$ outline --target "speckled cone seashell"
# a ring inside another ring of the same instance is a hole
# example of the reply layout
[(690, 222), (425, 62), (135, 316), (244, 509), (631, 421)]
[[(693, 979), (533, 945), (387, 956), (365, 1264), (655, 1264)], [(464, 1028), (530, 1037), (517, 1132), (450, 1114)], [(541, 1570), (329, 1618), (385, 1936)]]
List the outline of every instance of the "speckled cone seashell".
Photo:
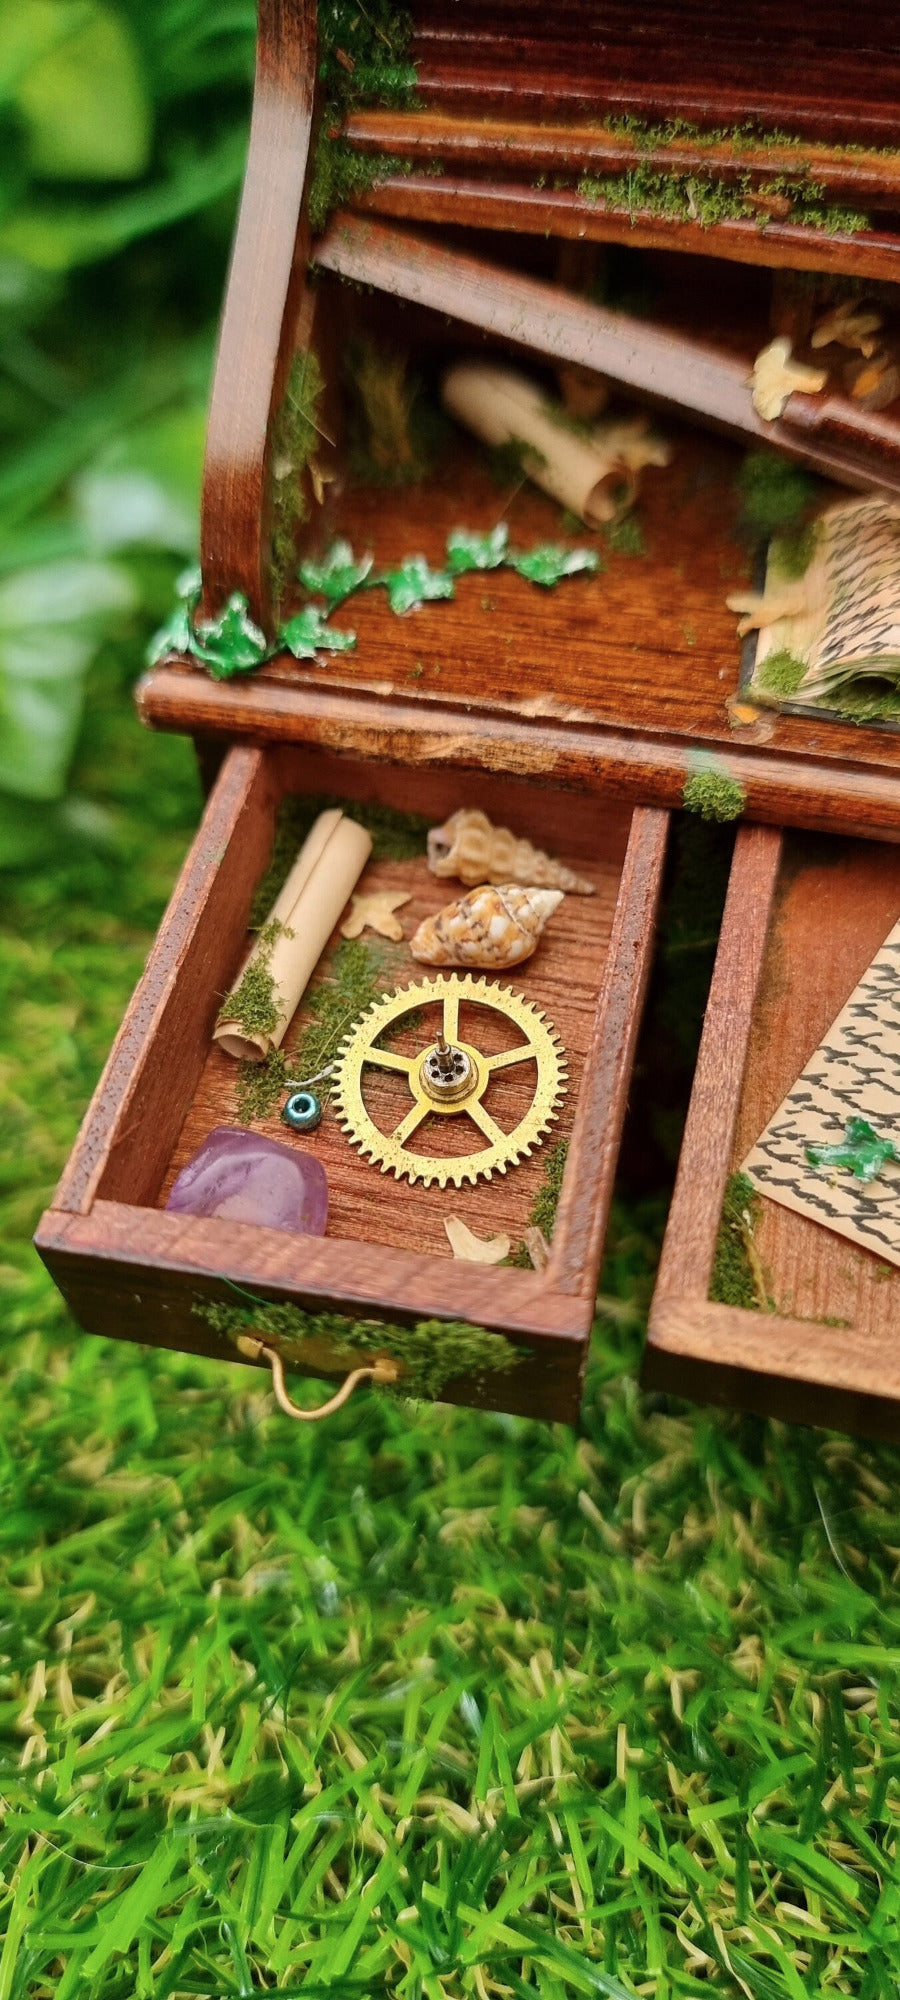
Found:
[(428, 868), (438, 877), (457, 879), (469, 885), (513, 883), (546, 888), (557, 888), (569, 893), (594, 894), (594, 885), (508, 829), (494, 827), (484, 811), (462, 807), (444, 825), (430, 830), (427, 839)]
[(483, 885), (457, 902), (449, 904), (435, 916), (422, 921), (411, 941), (410, 951), (422, 963), (498, 969), (517, 965), (533, 954), (546, 923), (564, 897), (560, 889), (525, 888), (509, 883), (500, 885)]

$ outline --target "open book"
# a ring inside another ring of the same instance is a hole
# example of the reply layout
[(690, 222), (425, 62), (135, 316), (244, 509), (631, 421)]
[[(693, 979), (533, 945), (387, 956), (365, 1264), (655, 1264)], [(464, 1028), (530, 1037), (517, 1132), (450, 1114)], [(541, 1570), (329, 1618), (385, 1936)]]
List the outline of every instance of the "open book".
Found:
[(811, 559), (801, 578), (786, 578), (784, 546), (777, 538), (770, 543), (763, 593), (728, 597), (729, 607), (744, 613), (738, 633), (757, 630), (756, 652), (743, 693), (765, 705), (800, 709), (825, 708), (855, 721), (900, 721), (900, 502), (875, 495), (830, 507), (815, 524)]

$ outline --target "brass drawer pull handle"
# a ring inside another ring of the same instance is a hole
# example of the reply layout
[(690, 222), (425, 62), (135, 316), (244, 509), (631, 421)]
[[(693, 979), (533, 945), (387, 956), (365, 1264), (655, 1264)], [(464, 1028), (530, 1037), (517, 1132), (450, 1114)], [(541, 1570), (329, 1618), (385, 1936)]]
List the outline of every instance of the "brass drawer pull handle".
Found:
[(333, 1414), (347, 1402), (360, 1382), (367, 1379), (380, 1383), (396, 1382), (400, 1371), (396, 1363), (387, 1357), (380, 1357), (374, 1363), (358, 1367), (350, 1372), (334, 1395), (322, 1405), (314, 1409), (304, 1409), (293, 1402), (286, 1388), (282, 1357), (276, 1349), (250, 1334), (242, 1336), (237, 1343), (243, 1353), (253, 1359), (264, 1358), (270, 1365), (275, 1398), (281, 1410), (291, 1418), (305, 1422), (316, 1422)]

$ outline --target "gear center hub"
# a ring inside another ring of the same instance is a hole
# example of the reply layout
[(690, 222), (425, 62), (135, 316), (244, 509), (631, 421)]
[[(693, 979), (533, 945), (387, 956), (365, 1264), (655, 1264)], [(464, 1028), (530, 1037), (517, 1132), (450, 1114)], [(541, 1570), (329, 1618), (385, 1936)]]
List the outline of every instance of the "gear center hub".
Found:
[(480, 1081), (476, 1064), (467, 1049), (446, 1041), (443, 1035), (439, 1035), (435, 1043), (422, 1057), (419, 1070), (419, 1077), (422, 1088), (435, 1105), (448, 1107), (472, 1096), (478, 1089)]

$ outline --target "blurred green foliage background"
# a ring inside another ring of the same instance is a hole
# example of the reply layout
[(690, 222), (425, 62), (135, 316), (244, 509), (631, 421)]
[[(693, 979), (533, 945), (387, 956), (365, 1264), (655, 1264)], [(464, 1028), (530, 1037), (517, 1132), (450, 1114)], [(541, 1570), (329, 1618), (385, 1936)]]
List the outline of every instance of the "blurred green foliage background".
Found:
[(70, 777), (91, 679), (116, 669), (133, 677), (148, 633), (170, 604), (175, 569), (194, 553), (204, 422), (213, 340), (245, 150), (255, 37), (255, 8), (244, 0), (117, 0), (0, 0), (0, 659), (0, 866), (29, 869), (64, 844), (91, 847), (115, 837), (115, 820)]
[[(180, 566), (194, 551), (207, 382), (247, 131), (255, 22), (243, 0), (0, 0), (0, 867), (0, 1325), (0, 2000), (181, 2000), (184, 1995), (368, 1996), (647, 2000), (881, 2000), (900, 1991), (897, 1451), (642, 1399), (634, 1383), (664, 1204), (651, 1190), (615, 1213), (580, 1431), (368, 1398), (323, 1428), (287, 1427), (249, 1371), (78, 1335), (28, 1245), (139, 970), (199, 809), (191, 746), (139, 730), (129, 693)], [(728, 864), (720, 829), (682, 829), (659, 962), (685, 965), (697, 991), (670, 978), (651, 1005), (626, 1158), (640, 1187), (652, 1114), (675, 1148), (682, 1099), (659, 1079), (689, 1072), (715, 928), (697, 944), (697, 917)]]

